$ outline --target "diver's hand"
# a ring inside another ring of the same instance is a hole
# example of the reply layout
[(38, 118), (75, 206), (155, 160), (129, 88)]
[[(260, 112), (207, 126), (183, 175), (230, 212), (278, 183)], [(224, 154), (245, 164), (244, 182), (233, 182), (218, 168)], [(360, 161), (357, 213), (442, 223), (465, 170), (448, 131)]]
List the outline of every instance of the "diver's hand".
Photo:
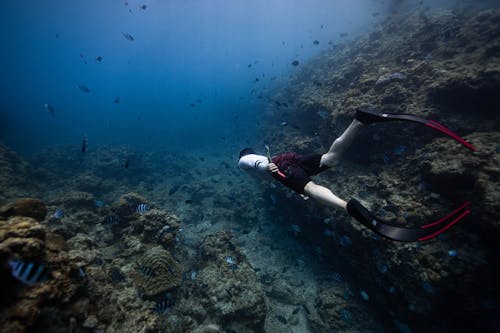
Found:
[(279, 169), (277, 165), (272, 162), (271, 161), (268, 165), (268, 170), (273, 173), (279, 172)]

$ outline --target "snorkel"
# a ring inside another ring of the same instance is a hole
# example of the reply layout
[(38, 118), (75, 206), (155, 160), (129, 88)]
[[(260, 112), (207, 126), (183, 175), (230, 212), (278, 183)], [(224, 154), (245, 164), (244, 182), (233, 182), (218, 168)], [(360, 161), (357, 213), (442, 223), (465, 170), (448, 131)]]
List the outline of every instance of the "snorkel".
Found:
[[(271, 155), (270, 153), (270, 149), (268, 145), (267, 144), (265, 145), (268, 161), (270, 163), (272, 163)], [(285, 179), (286, 177), (286, 175), (282, 172), (279, 170), (278, 169), (277, 173), (281, 178)]]

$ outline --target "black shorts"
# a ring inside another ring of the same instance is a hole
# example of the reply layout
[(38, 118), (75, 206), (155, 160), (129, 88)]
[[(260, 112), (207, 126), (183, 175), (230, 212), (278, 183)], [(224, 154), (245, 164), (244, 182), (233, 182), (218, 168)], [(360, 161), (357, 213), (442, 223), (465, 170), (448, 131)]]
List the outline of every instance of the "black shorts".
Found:
[(273, 176), (283, 184), (300, 194), (304, 194), (304, 188), (306, 184), (312, 180), (311, 177), (327, 169), (327, 166), (320, 166), (321, 154), (313, 154), (303, 155), (291, 153), (275, 156), (272, 160), (286, 176), (284, 179), (276, 175)]

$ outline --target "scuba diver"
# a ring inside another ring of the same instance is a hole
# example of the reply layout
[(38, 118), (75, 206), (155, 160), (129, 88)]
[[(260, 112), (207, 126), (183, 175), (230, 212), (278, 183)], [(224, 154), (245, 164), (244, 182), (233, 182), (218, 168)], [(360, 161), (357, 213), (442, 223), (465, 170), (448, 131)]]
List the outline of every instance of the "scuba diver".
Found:
[(407, 121), (420, 123), (439, 131), (454, 139), (472, 151), (475, 151), (475, 147), (438, 122), (424, 119), (411, 115), (403, 114), (386, 114), (367, 109), (356, 109), (355, 118), (345, 131), (333, 143), (328, 151), (323, 154), (312, 154), (302, 155), (294, 153), (287, 153), (278, 155), (271, 158), (268, 146), (266, 144), (267, 156), (258, 155), (253, 148), (246, 148), (240, 151), (238, 165), (242, 169), (253, 175), (266, 179), (274, 178), (290, 189), (306, 198), (310, 197), (321, 203), (331, 207), (343, 209), (353, 218), (381, 236), (392, 240), (405, 242), (424, 241), (434, 238), (470, 214), (470, 202), (466, 202), (449, 214), (434, 222), (414, 227), (405, 226), (383, 220), (377, 217), (354, 198), (346, 201), (334, 194), (331, 190), (312, 181), (311, 177), (332, 167), (336, 161), (351, 143), (362, 126), (378, 122), (399, 121)]

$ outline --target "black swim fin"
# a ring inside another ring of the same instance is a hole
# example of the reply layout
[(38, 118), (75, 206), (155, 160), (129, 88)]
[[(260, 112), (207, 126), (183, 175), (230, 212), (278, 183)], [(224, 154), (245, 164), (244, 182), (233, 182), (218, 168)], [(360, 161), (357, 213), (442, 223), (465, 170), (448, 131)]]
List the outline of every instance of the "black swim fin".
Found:
[(355, 118), (364, 124), (371, 124), (377, 122), (400, 121), (407, 121), (419, 123), (423, 124), (429, 127), (441, 132), (457, 141), (463, 145), (471, 151), (475, 151), (476, 149), (474, 146), (443, 125), (433, 120), (429, 120), (406, 114), (394, 114), (380, 113), (374, 110), (362, 108), (357, 108)]
[(355, 199), (351, 199), (347, 204), (347, 211), (351, 216), (364, 225), (381, 236), (396, 241), (407, 242), (426, 241), (436, 237), (457, 223), (465, 217), (470, 214), (470, 202), (466, 202), (449, 214), (442, 218), (434, 222), (416, 227), (408, 227), (384, 221), (378, 219), (371, 213), (360, 203)]

